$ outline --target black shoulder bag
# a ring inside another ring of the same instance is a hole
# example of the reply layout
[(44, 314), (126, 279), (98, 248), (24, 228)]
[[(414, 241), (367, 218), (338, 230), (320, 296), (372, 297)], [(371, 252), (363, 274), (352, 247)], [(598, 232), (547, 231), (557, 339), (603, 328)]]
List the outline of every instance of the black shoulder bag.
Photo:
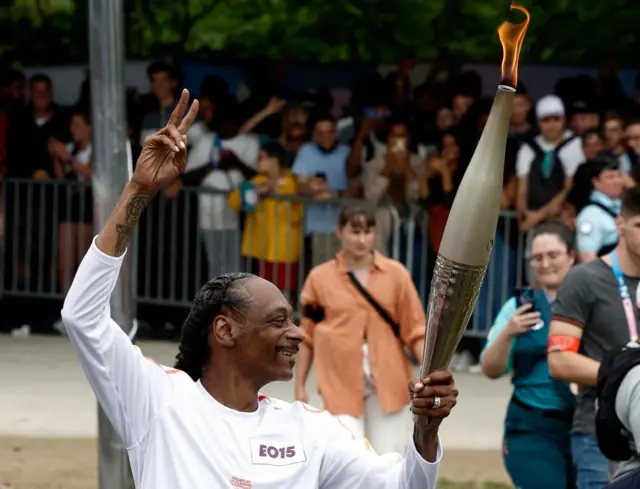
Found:
[(395, 322), (390, 315), (387, 310), (376, 301), (363, 286), (351, 270), (348, 274), (350, 280), (357, 290), (361, 294), (380, 316), (391, 328), (394, 334), (401, 344), (405, 355), (411, 363), (411, 364), (415, 366), (419, 365), (417, 358), (415, 355), (402, 340), (400, 332), (400, 325)]
[(617, 393), (626, 375), (631, 369), (640, 364), (640, 348), (636, 347), (623, 346), (612, 349), (606, 352), (598, 370), (597, 385), (596, 436), (600, 450), (609, 460), (618, 461), (625, 461), (636, 455), (631, 447), (632, 435), (624, 427), (617, 415), (615, 405)]

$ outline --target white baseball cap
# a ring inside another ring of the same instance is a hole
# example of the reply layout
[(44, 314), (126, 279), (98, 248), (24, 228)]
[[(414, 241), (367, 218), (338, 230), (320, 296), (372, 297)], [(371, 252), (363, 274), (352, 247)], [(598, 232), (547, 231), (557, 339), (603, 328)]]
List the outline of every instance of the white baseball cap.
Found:
[(554, 95), (548, 95), (543, 97), (537, 102), (536, 107), (536, 115), (538, 119), (543, 119), (549, 117), (565, 117), (565, 109), (564, 105), (562, 101), (558, 96)]

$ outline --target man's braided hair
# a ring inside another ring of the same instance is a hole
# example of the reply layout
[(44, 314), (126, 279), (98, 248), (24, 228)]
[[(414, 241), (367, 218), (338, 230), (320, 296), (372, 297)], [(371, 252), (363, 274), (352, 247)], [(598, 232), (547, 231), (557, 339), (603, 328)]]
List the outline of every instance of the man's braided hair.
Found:
[(251, 303), (250, 297), (242, 290), (241, 286), (244, 281), (255, 276), (247, 273), (232, 273), (221, 275), (207, 282), (197, 294), (187, 318), (183, 324), (179, 349), (176, 359), (175, 368), (184, 371), (195, 381), (199, 380), (210, 355), (210, 348), (209, 335), (213, 319), (220, 314), (228, 314), (241, 319), (244, 315), (242, 311), (247, 309)]

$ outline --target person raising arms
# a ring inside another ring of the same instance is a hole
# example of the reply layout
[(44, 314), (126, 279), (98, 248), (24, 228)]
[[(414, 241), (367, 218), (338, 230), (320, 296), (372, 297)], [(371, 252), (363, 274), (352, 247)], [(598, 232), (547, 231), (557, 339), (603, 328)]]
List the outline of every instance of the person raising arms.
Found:
[[(300, 402), (288, 403), (264, 396), (259, 391), (268, 383), (291, 379), (302, 332), (292, 321), (293, 310), (276, 286), (252, 274), (226, 273), (206, 283), (197, 295), (185, 321), (175, 367), (162, 366), (144, 357), (110, 316), (109, 302), (129, 241), (141, 215), (160, 189), (174, 182), (186, 166), (186, 133), (198, 113), (198, 101), (187, 110), (189, 94), (185, 89), (166, 126), (146, 139), (132, 179), (125, 187), (115, 209), (83, 259), (64, 304), (62, 318), (75, 351), (100, 404), (128, 452), (137, 489), (194, 489), (227, 488), (278, 489), (300, 487), (382, 489), (435, 489), (442, 450), (438, 437), (439, 425), (456, 403), (457, 391), (449, 371), (434, 371), (428, 378), (410, 382), (413, 414), (429, 416), (430, 424), (417, 424), (404, 461), (396, 456), (378, 456), (367, 449), (367, 444), (355, 439), (335, 418)], [(437, 408), (433, 405), (436, 397), (441, 398)]]

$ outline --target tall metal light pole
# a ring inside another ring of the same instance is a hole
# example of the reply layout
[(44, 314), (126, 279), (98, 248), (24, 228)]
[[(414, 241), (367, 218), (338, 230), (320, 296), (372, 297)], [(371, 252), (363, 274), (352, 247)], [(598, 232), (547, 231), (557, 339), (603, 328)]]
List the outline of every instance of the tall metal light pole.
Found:
[[(100, 230), (108, 218), (124, 186), (128, 181), (130, 170), (130, 154), (127, 149), (127, 133), (124, 74), (123, 0), (89, 0), (89, 35), (93, 141), (92, 149), (94, 209), (94, 221), (96, 230)], [(99, 407), (99, 489), (134, 489), (127, 453), (103, 411)], [(123, 265), (119, 280), (111, 300), (111, 311), (113, 319), (128, 333), (134, 331), (135, 313), (135, 249), (130, 249)]]

